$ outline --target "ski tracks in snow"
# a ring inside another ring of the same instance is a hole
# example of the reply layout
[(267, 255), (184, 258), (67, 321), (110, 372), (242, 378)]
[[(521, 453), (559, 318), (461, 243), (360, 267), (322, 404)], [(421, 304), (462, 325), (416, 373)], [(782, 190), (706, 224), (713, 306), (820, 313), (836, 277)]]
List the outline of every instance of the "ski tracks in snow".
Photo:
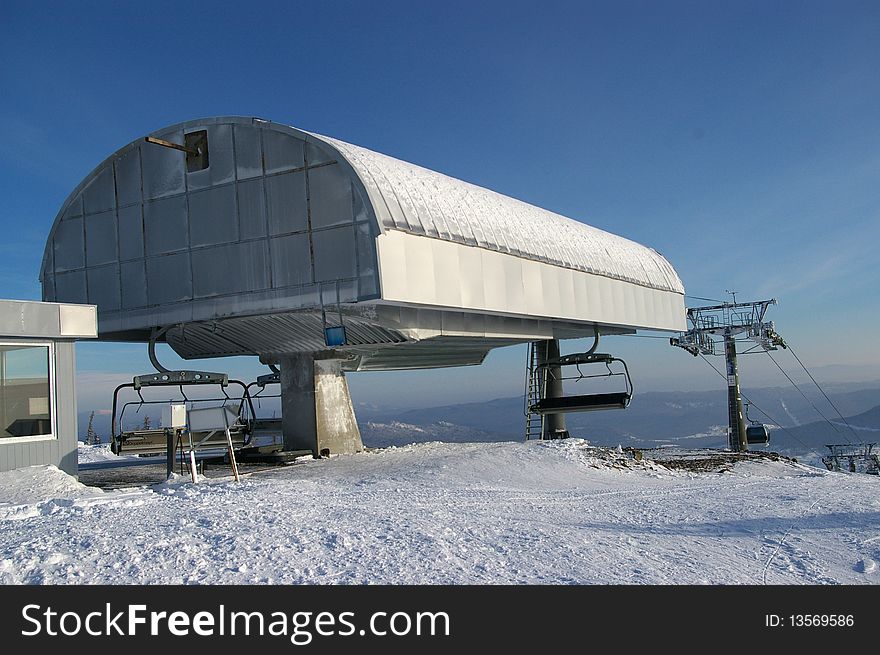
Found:
[(876, 480), (867, 476), (831, 475), (778, 462), (752, 463), (721, 474), (607, 468), (567, 445), (433, 443), (304, 463), (244, 477), (240, 485), (225, 479), (151, 487), (0, 508), (0, 583), (200, 583), (577, 584), (697, 584), (877, 582), (879, 498)]

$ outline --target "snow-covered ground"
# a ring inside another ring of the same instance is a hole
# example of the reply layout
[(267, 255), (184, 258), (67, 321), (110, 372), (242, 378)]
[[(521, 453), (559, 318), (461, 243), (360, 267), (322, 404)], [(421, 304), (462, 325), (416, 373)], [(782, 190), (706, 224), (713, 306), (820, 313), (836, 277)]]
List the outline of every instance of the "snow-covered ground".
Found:
[(238, 484), (227, 477), (204, 479), (195, 485), (180, 477), (167, 483), (107, 491), (85, 486), (52, 467), (33, 467), (0, 475), (0, 583), (417, 583), (637, 583), (641, 584), (834, 583), (878, 583), (880, 574), (880, 480), (873, 476), (835, 473), (781, 461), (756, 460), (739, 463), (724, 472), (698, 473), (668, 470), (651, 462), (623, 461), (624, 454), (593, 449), (584, 441), (572, 439), (554, 442), (454, 444), (432, 442), (321, 460), (300, 460), (293, 465), (246, 474)]

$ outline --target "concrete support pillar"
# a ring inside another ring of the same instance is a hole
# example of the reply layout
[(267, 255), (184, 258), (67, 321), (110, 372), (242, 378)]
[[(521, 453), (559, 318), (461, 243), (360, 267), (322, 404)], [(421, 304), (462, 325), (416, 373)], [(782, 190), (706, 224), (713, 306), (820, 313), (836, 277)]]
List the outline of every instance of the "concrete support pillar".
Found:
[(281, 376), (282, 430), (285, 450), (311, 450), (314, 456), (361, 452), (363, 447), (344, 373), (341, 368), (342, 360), (321, 357), (321, 353), (297, 353), (279, 358)]
[[(542, 390), (542, 398), (560, 398), (564, 396), (562, 377), (562, 370), (560, 366), (547, 366), (546, 371), (546, 381)], [(569, 435), (567, 430), (565, 416), (561, 413), (547, 414), (544, 419), (542, 439), (550, 439), (567, 438)], [(537, 342), (538, 365), (542, 365), (549, 361), (558, 360), (560, 356), (559, 340), (553, 339)]]

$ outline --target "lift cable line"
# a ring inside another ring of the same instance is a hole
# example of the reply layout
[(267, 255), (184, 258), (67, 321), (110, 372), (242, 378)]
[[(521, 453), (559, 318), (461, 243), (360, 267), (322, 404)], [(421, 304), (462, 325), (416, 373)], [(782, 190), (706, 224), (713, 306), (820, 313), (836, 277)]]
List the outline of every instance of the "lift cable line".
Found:
[(686, 295), (686, 298), (690, 298), (693, 299), (708, 302), (721, 303), (724, 301), (717, 299), (700, 297), (698, 296)]
[[(742, 397), (750, 407), (752, 407), (758, 411), (775, 426), (777, 427), (787, 434), (796, 441), (806, 448), (809, 448), (805, 442), (798, 438), (795, 434), (791, 432), (777, 420), (752, 401), (749, 397), (742, 393)], [(720, 376), (726, 380), (726, 377), (714, 364), (703, 355), (701, 353), (700, 357)]]
[[(768, 353), (769, 358), (788, 380), (792, 385), (810, 405), (819, 415), (822, 419), (830, 425), (834, 431), (840, 434), (839, 428), (825, 416), (819, 408), (815, 405), (798, 385), (794, 381), (770, 353)], [(845, 435), (843, 438), (846, 439)]]
[[(774, 364), (793, 386), (810, 405), (822, 419), (830, 425), (835, 432), (842, 434), (838, 425), (831, 421), (811, 400), (787, 372), (782, 367), (769, 351), (757, 349), (760, 347), (756, 346), (739, 354), (762, 354), (766, 353)], [(790, 351), (806, 374), (809, 376), (813, 383), (822, 394), (855, 438), (857, 443), (860, 442), (860, 437), (842, 414), (835, 404), (818, 383), (794, 351), (791, 345), (786, 342), (786, 349)], [(844, 436), (848, 443), (852, 445), (848, 438)]]
[(794, 350), (789, 347), (791, 353), (816, 386), (850, 431), (856, 436), (858, 441), (858, 436), (853, 427), (849, 424), (847, 420), (841, 413), (837, 407), (818, 383), (810, 372), (803, 363)]

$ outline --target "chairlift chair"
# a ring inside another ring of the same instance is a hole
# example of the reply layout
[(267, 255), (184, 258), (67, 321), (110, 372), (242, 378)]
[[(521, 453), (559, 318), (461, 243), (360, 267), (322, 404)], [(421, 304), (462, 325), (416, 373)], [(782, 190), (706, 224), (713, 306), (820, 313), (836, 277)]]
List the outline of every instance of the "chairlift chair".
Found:
[[(624, 390), (613, 392), (573, 395), (551, 398), (543, 398), (529, 407), (529, 412), (537, 414), (549, 414), (617, 409), (625, 409), (631, 401), (633, 392), (632, 382), (625, 361), (609, 354), (599, 353), (579, 353), (560, 357), (540, 365), (543, 368), (570, 366), (575, 366), (578, 372), (576, 376), (562, 377), (563, 380), (579, 381), (590, 378), (609, 377), (624, 377), (625, 385)], [(608, 372), (596, 374), (584, 374), (580, 367), (591, 364), (604, 364)], [(613, 362), (620, 362), (622, 369), (615, 371), (611, 366)]]
[[(239, 419), (229, 427), (234, 448), (241, 448), (249, 445), (252, 428), (253, 407), (246, 385), (238, 380), (200, 375), (181, 376), (177, 371), (168, 374), (137, 376), (132, 383), (120, 385), (114, 390), (111, 421), (111, 449), (115, 454), (156, 455), (166, 452), (167, 439), (164, 427), (124, 430), (123, 419), (127, 409), (134, 407), (136, 411), (151, 405), (168, 405), (171, 401), (164, 399), (146, 400), (142, 394), (142, 387), (176, 387), (183, 403), (190, 405), (194, 403), (222, 403), (222, 407), (232, 402), (234, 408), (232, 411)], [(226, 447), (225, 434), (204, 433), (191, 435), (199, 451)], [(222, 395), (213, 397), (189, 398), (183, 388), (189, 386), (201, 386), (218, 385)], [(119, 404), (120, 393), (126, 389), (134, 391), (139, 399)], [(243, 389), (240, 397), (230, 396), (225, 389), (229, 383)]]

